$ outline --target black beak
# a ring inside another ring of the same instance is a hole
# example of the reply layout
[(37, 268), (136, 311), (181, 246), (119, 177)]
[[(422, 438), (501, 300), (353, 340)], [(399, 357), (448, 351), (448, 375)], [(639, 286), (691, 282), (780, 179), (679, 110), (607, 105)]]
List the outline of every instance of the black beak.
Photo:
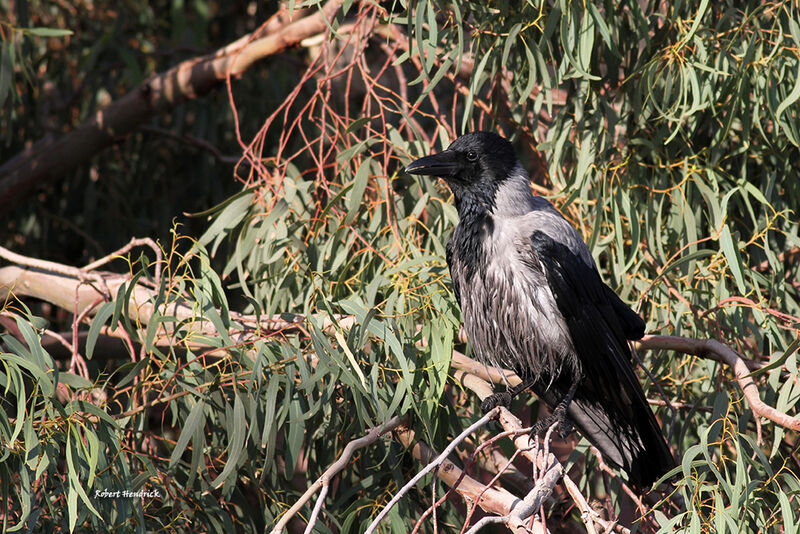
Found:
[(460, 165), (455, 152), (448, 150), (443, 151), (443, 152), (420, 158), (407, 166), (405, 172), (411, 174), (445, 177), (455, 175), (460, 168)]

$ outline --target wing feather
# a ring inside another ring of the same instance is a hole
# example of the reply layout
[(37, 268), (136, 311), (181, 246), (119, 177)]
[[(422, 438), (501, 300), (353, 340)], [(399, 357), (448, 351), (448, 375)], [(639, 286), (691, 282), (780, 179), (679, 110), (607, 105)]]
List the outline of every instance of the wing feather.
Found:
[[(607, 459), (627, 470), (636, 485), (648, 485), (673, 466), (674, 461), (630, 363), (631, 354), (626, 340), (640, 338), (644, 333), (645, 323), (603, 282), (594, 266), (588, 264), (569, 249), (538, 230), (531, 237), (533, 252), (542, 266), (551, 291), (568, 327), (582, 372), (582, 382), (569, 409), (570, 416), (585, 436), (598, 447)], [(556, 403), (569, 387), (571, 376), (559, 376), (546, 385), (543, 380), (532, 388), (549, 404)]]

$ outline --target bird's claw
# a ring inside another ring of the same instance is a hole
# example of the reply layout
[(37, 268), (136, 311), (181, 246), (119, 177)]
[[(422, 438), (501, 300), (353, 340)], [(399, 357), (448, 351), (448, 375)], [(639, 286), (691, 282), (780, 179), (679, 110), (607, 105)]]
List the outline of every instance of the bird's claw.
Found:
[(565, 417), (561, 422), (560, 420), (557, 429), (556, 429), (561, 439), (566, 439), (569, 434), (574, 430), (574, 426), (569, 419)]
[(498, 406), (502, 406), (506, 408), (510, 407), (512, 398), (510, 393), (506, 391), (506, 392), (495, 393), (485, 398), (481, 404), (481, 409), (484, 414)]
[(565, 439), (574, 429), (573, 425), (567, 416), (566, 409), (561, 409), (557, 408), (551, 415), (536, 422), (533, 426), (531, 431), (531, 435), (537, 435), (546, 431), (555, 424), (557, 425), (555, 429), (561, 439)]

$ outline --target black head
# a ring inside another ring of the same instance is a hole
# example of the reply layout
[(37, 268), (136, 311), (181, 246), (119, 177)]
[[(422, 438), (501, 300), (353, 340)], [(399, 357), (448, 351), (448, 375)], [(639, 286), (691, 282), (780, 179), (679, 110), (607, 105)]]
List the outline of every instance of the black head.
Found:
[(481, 201), (486, 206), (493, 203), (497, 188), (513, 174), (519, 163), (512, 145), (504, 138), (492, 132), (480, 131), (463, 135), (452, 142), (448, 149), (440, 153), (420, 158), (406, 167), (406, 173), (442, 177), (448, 184), (453, 192), (457, 203), (464, 199), (470, 198)]

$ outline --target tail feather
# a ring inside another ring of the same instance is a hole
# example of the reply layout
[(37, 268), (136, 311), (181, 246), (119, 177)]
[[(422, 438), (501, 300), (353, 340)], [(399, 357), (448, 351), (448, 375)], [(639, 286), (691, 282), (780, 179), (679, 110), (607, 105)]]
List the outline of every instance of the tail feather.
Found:
[(633, 486), (641, 488), (648, 488), (658, 479), (675, 466), (675, 461), (665, 442), (660, 429), (648, 406), (641, 407), (635, 403), (631, 405), (632, 417), (620, 417), (620, 413), (610, 414), (607, 407), (586, 399), (579, 398), (573, 400), (568, 411), (570, 417), (580, 431), (601, 453), (605, 461), (626, 471)]
[[(644, 397), (619, 390), (620, 395), (604, 395), (601, 400), (594, 387), (580, 387), (568, 408), (569, 418), (584, 437), (598, 449), (606, 462), (627, 472), (632, 485), (641, 489), (647, 489), (664, 474), (675, 466), (675, 461), (665, 441), (660, 428)], [(531, 388), (549, 406), (556, 406), (568, 389), (568, 382), (563, 376), (551, 384), (541, 380)]]

